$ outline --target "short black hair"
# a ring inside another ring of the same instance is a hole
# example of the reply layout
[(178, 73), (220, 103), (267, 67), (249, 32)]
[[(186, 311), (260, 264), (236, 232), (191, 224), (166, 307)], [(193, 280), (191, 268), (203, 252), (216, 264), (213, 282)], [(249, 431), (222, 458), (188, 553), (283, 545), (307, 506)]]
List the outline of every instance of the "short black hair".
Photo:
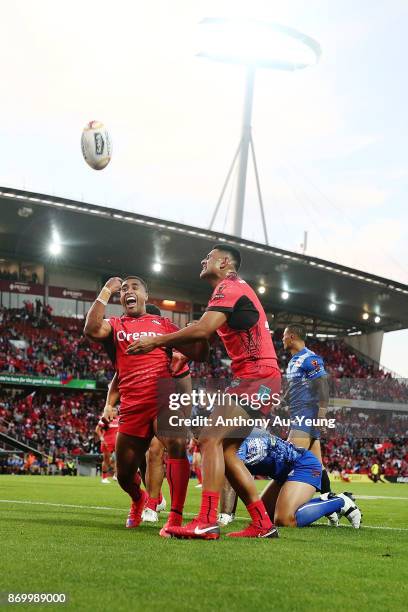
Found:
[(305, 326), (301, 324), (290, 324), (286, 326), (290, 333), (295, 334), (300, 340), (305, 341), (307, 336), (307, 331)]
[(227, 244), (219, 243), (221, 244), (217, 244), (212, 248), (218, 250), (227, 252), (231, 257), (233, 263), (236, 270), (237, 272), (240, 268), (241, 264), (241, 255), (239, 250), (232, 246)]
[(150, 303), (148, 303), (145, 305), (146, 313), (152, 315), (161, 316), (161, 311), (159, 307), (154, 304)]
[(146, 282), (144, 279), (137, 275), (128, 275), (122, 280), (122, 284), (126, 281), (130, 279), (135, 279), (139, 281), (144, 287), (147, 293), (148, 291), (148, 287)]

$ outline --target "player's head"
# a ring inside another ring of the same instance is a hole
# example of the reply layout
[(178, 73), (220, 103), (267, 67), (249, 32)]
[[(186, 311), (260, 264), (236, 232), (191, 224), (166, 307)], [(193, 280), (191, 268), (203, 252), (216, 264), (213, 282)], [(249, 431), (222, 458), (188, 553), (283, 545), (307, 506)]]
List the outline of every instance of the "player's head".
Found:
[(161, 311), (159, 307), (154, 304), (148, 303), (145, 306), (146, 314), (148, 314), (156, 316), (161, 316)]
[(148, 291), (146, 282), (140, 277), (136, 275), (129, 275), (123, 279), (120, 292), (120, 301), (125, 313), (129, 316), (137, 316), (145, 313), (145, 307), (148, 296)]
[(290, 324), (285, 328), (283, 336), (283, 343), (285, 350), (297, 352), (305, 344), (307, 331), (305, 326), (300, 324)]
[(208, 279), (213, 278), (224, 278), (228, 273), (233, 272), (237, 273), (241, 265), (241, 255), (238, 249), (227, 244), (216, 244), (206, 257), (201, 261), (202, 269), (200, 277)]

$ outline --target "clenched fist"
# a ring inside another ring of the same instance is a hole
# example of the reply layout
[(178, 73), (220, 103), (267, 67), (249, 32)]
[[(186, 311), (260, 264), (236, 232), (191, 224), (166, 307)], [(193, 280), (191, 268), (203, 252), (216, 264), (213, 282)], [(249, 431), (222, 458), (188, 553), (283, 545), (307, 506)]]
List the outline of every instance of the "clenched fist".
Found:
[(112, 277), (105, 283), (105, 287), (106, 287), (110, 290), (112, 295), (113, 294), (119, 292), (121, 288), (122, 283), (122, 279), (118, 277)]

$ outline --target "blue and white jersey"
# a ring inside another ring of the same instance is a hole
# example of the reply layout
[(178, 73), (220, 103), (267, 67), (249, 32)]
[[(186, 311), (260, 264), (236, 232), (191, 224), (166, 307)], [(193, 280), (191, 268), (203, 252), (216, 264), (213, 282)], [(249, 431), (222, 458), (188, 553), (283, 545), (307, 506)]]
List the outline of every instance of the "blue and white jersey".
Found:
[(318, 410), (319, 405), (319, 399), (318, 394), (309, 382), (326, 375), (323, 359), (317, 354), (305, 347), (293, 356), (290, 361), (287, 368), (286, 375), (289, 387), (289, 391), (288, 396), (291, 416), (292, 415)]
[(255, 475), (266, 476), (279, 481), (285, 481), (288, 475), (294, 468), (296, 462), (303, 456), (307, 449), (296, 447), (291, 443), (271, 434), (265, 430), (255, 429), (243, 442), (237, 452), (238, 457), (243, 461), (250, 472)]

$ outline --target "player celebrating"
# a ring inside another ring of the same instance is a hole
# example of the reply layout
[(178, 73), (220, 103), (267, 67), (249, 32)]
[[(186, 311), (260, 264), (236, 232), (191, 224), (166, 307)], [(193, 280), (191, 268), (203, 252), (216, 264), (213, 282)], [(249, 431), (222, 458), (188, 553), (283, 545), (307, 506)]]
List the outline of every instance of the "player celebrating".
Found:
[[(144, 337), (154, 337), (179, 329), (166, 318), (147, 314), (145, 308), (148, 296), (146, 282), (138, 276), (130, 276), (122, 280), (117, 277), (109, 279), (88, 312), (85, 325), (85, 334), (94, 341), (111, 339), (115, 352), (114, 362), (118, 375), (121, 408), (116, 446), (117, 476), (120, 487), (130, 495), (132, 502), (126, 526), (132, 529), (140, 524), (142, 511), (146, 501), (146, 493), (141, 490), (137, 472), (143, 460), (153, 435), (158, 413), (158, 382), (171, 380), (170, 366), (171, 354), (167, 351), (159, 348), (148, 355), (130, 355), (127, 350), (133, 339)], [(186, 456), (185, 439), (164, 440), (169, 453), (168, 466), (171, 483), (171, 510), (167, 525), (180, 525), (190, 472), (190, 467)], [(119, 291), (124, 314), (120, 317), (104, 318), (105, 308), (111, 295)], [(183, 351), (188, 357), (196, 359), (205, 358), (209, 346), (202, 342), (192, 347), (184, 346)]]
[[(231, 360), (234, 380), (227, 391), (239, 397), (256, 395), (271, 398), (280, 388), (280, 373), (265, 313), (255, 293), (249, 285), (237, 275), (242, 260), (239, 251), (229, 245), (221, 244), (215, 246), (202, 262), (201, 278), (207, 280), (214, 289), (205, 313), (197, 323), (177, 332), (161, 336), (138, 339), (128, 347), (128, 354), (148, 353), (160, 347), (171, 347), (209, 338), (216, 332), (223, 342)], [(182, 527), (168, 528), (170, 534), (177, 537), (208, 539), (218, 539), (220, 531), (217, 521), (217, 508), (225, 474), (247, 508), (252, 520), (248, 527), (240, 532), (228, 534), (233, 537), (277, 537), (278, 533), (271, 521), (260, 498), (251, 475), (236, 454), (241, 442), (250, 432), (250, 428), (242, 428), (238, 431), (234, 425), (202, 430), (199, 440), (202, 456), (203, 487), (200, 514), (190, 523)], [(251, 406), (244, 406), (241, 399), (241, 404), (230, 401), (228, 406), (216, 406), (212, 414), (214, 423), (219, 419), (240, 419), (244, 422), (254, 414)]]
[(102, 478), (101, 482), (104, 484), (110, 483), (108, 476), (109, 472), (112, 471), (114, 479), (116, 479), (115, 455), (114, 454), (119, 422), (119, 417), (116, 407), (112, 407), (112, 419), (108, 420), (102, 417), (99, 421), (95, 430), (101, 441), (101, 451), (103, 456), (102, 465)]
[[(144, 460), (140, 467), (140, 474), (148, 494), (142, 514), (142, 522), (158, 522), (158, 513), (166, 509), (166, 501), (162, 494), (161, 489), (164, 477), (164, 456), (165, 448), (162, 442), (154, 435)], [(171, 374), (175, 381), (176, 392), (183, 394), (190, 394), (192, 389), (190, 370), (185, 357), (177, 351), (173, 350), (170, 367)], [(116, 405), (119, 401), (120, 397), (117, 372), (109, 385), (104, 413), (105, 420), (109, 421), (114, 417)], [(113, 363), (115, 363), (115, 349), (109, 339), (102, 342)], [(161, 316), (161, 311), (155, 304), (147, 303), (145, 306), (146, 314)]]
[(311, 524), (320, 518), (329, 514), (338, 514), (347, 518), (354, 528), (359, 528), (362, 515), (350, 494), (344, 493), (321, 498), (312, 498), (316, 490), (320, 490), (322, 469), (320, 462), (313, 453), (302, 447), (296, 447), (289, 442), (272, 435), (265, 430), (254, 430), (250, 436), (243, 442), (239, 449), (238, 454), (253, 475), (259, 475), (269, 477), (273, 479), (262, 494), (262, 499), (271, 518), (277, 525), (293, 527), (301, 527)]

